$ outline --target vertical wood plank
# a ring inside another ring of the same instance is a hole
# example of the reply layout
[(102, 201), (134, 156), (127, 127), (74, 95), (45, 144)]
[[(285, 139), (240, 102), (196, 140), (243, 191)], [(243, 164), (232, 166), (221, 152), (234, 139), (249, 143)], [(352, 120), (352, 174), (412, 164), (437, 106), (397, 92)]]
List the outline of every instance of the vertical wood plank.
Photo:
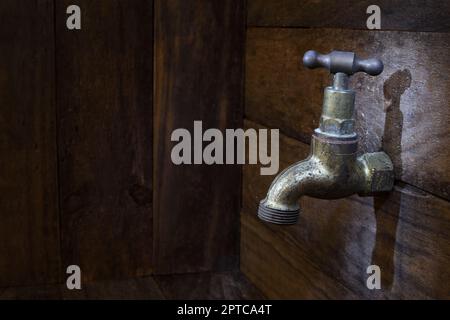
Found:
[(56, 1), (57, 101), (59, 120), (59, 141), (60, 181), (63, 268), (72, 263), (80, 265), (85, 281), (129, 277), (151, 273), (152, 249), (152, 88), (153, 66), (153, 2), (147, 0), (77, 1), (82, 13), (81, 30), (70, 31), (66, 27), (66, 9), (73, 1)]
[(59, 235), (57, 203), (55, 105), (54, 100), (54, 52), (53, 1), (2, 0), (0, 6), (0, 177), (0, 286), (13, 285), (34, 285), (59, 281)]
[(244, 2), (236, 0), (223, 2), (187, 1), (177, 0), (155, 1), (155, 101), (154, 110), (155, 122), (154, 213), (154, 264), (157, 273), (192, 272), (211, 270), (225, 270), (237, 267), (240, 197), (240, 168), (232, 165), (174, 165), (171, 160), (171, 133), (178, 128), (186, 128), (193, 134), (193, 120), (203, 120), (203, 129), (212, 128), (222, 129), (240, 127), (243, 115), (242, 105), (243, 89), (243, 49), (245, 33), (244, 18)]

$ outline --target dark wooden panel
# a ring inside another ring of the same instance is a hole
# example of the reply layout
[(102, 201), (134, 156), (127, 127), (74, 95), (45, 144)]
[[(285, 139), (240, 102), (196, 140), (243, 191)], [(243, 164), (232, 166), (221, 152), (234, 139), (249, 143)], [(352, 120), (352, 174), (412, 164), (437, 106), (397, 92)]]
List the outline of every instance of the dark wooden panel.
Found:
[(79, 264), (85, 280), (120, 278), (151, 273), (152, 249), (152, 108), (153, 44), (152, 1), (140, 0), (92, 1), (85, 0), (77, 2), (82, 12), (82, 30), (70, 31), (65, 28), (66, 8), (72, 1), (56, 1), (57, 69), (57, 100), (59, 119), (59, 152), (61, 188), (60, 193), (61, 199), (63, 272), (68, 264)]
[(10, 287), (4, 288), (0, 288), (0, 300), (56, 300), (61, 299), (61, 284), (52, 284), (50, 285), (32, 286)]
[(53, 1), (44, 1), (6, 0), (0, 2), (0, 164), (0, 286), (9, 285), (29, 285), (56, 282), (59, 278), (59, 235), (57, 205), (56, 132), (55, 126), (54, 75)]
[(64, 284), (59, 284), (40, 286), (33, 286), (0, 288), (0, 300), (22, 299), (31, 300), (56, 299), (74, 300), (83, 299), (146, 299), (260, 299), (264, 299), (262, 293), (256, 288), (239, 272), (231, 272), (211, 273), (168, 275), (152, 277), (139, 278), (124, 280), (106, 281), (83, 284), (81, 290), (68, 290)]
[(208, 272), (206, 273), (184, 274), (155, 276), (155, 279), (167, 299), (245, 299), (264, 299), (262, 293), (249, 282), (248, 279), (239, 272), (228, 272), (212, 273)]
[(83, 284), (81, 290), (68, 290), (64, 284), (58, 284), (41, 286), (19, 287), (12, 287), (0, 289), (0, 300), (57, 300), (61, 299), (68, 300), (91, 299), (89, 300), (100, 299), (116, 300), (119, 299), (133, 299), (137, 300), (160, 299), (164, 298), (158, 286), (152, 277), (145, 277), (126, 280), (122, 280), (98, 282)]
[(229, 269), (237, 267), (240, 196), (240, 167), (231, 165), (174, 165), (171, 161), (171, 149), (176, 144), (171, 142), (171, 133), (178, 128), (187, 128), (193, 134), (193, 120), (203, 120), (203, 128), (235, 128), (242, 124), (243, 76), (244, 7), (242, 1), (212, 2), (172, 0), (155, 2), (155, 115), (154, 217), (155, 227), (154, 260), (156, 273), (177, 273)]
[[(301, 200), (302, 212), (298, 224), (291, 226), (278, 226), (264, 223), (256, 218), (257, 204), (265, 195), (274, 176), (260, 176), (258, 165), (245, 165), (243, 172), (243, 207), (241, 237), (241, 269), (248, 278), (270, 298), (450, 298), (450, 209), (450, 203), (407, 185), (398, 184), (393, 192), (373, 197), (352, 197), (336, 200), (322, 200), (305, 197)], [(280, 134), (280, 170), (303, 158), (309, 153), (309, 146)], [(382, 289), (371, 291), (366, 288), (366, 268), (373, 264), (380, 266)], [(246, 127), (261, 128), (257, 124), (247, 121)]]
[(310, 70), (300, 65), (300, 59), (309, 48), (322, 52), (328, 52), (334, 49), (352, 51), (364, 57), (378, 56), (385, 62), (385, 70), (380, 76), (375, 77), (359, 74), (352, 77), (351, 86), (356, 90), (356, 110), (357, 130), (361, 139), (360, 151), (371, 152), (383, 148), (393, 159), (397, 178), (450, 200), (450, 172), (447, 167), (450, 160), (449, 138), (450, 134), (450, 78), (446, 72), (450, 65), (450, 34), (436, 33), (376, 32), (330, 29), (284, 29), (254, 28), (248, 30), (246, 65), (246, 117), (270, 127), (279, 128), (288, 135), (308, 143), (312, 130), (317, 127), (321, 111), (323, 89), (331, 81), (326, 70)]
[(375, 2), (367, 0), (344, 0), (340, 1), (328, 0), (248, 0), (248, 26), (274, 26), (295, 27), (330, 27), (360, 29), (367, 29), (366, 22), (369, 16), (366, 12), (369, 5), (376, 4), (381, 8), (381, 29), (390, 30), (431, 31), (446, 32), (450, 31), (450, 2), (434, 0), (410, 1), (400, 0), (380, 0)]
[(103, 299), (112, 300), (150, 300), (159, 300), (164, 299), (162, 293), (153, 277), (145, 277), (143, 278), (138, 278), (123, 280), (110, 281), (90, 283), (83, 286), (81, 290), (67, 290), (65, 286), (61, 286), (61, 294), (63, 299), (68, 300), (80, 300), (78, 299), (87, 300)]

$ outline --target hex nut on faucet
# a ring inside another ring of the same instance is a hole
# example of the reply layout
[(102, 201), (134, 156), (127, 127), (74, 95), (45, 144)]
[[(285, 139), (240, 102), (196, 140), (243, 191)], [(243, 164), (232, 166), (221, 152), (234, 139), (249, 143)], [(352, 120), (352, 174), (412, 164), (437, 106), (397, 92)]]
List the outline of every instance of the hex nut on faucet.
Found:
[(365, 180), (366, 184), (364, 190), (358, 193), (361, 195), (370, 195), (371, 193), (378, 192), (388, 191), (392, 190), (394, 181), (394, 176), (393, 165), (390, 159), (385, 152), (377, 152), (375, 153), (367, 153), (360, 156), (358, 160), (362, 163), (366, 178)]
[(361, 59), (351, 52), (334, 51), (327, 55), (321, 55), (314, 51), (309, 51), (304, 54), (303, 63), (310, 68), (324, 67), (334, 74), (333, 85), (325, 88), (323, 105), (319, 128), (315, 130), (311, 140), (311, 151), (308, 158), (294, 164), (283, 171), (274, 179), (268, 191), (266, 198), (260, 202), (258, 213), (259, 218), (265, 221), (277, 224), (295, 224), (300, 213), (299, 198), (304, 195), (324, 199), (335, 199), (349, 196), (353, 194), (365, 195), (392, 190), (394, 181), (393, 165), (388, 155), (383, 152), (367, 153), (357, 157), (358, 138), (354, 128), (354, 108), (355, 94), (353, 90), (348, 88), (348, 77), (357, 72), (364, 72), (371, 75), (379, 75), (383, 69), (383, 63), (377, 59)]

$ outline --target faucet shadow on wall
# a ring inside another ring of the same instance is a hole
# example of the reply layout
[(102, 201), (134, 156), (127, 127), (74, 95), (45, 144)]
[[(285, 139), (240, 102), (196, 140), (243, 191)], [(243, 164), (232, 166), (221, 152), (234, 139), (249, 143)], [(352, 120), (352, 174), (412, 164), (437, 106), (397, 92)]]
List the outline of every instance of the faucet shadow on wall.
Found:
[[(395, 251), (397, 226), (401, 207), (401, 193), (396, 186), (393, 192), (375, 195), (374, 200), (374, 207), (376, 222), (376, 236), (374, 249), (372, 253), (372, 264), (380, 266), (381, 271), (381, 285), (382, 289), (387, 290), (391, 289), (393, 284), (395, 271), (394, 258)], [(386, 111), (384, 131), (382, 139), (382, 148), (390, 157), (394, 165), (395, 175), (397, 178), (401, 177), (402, 171), (401, 146), (403, 126), (403, 114), (400, 108), (401, 97), (411, 84), (411, 72), (407, 69), (395, 71), (385, 82), (383, 89), (384, 95), (385, 113)]]

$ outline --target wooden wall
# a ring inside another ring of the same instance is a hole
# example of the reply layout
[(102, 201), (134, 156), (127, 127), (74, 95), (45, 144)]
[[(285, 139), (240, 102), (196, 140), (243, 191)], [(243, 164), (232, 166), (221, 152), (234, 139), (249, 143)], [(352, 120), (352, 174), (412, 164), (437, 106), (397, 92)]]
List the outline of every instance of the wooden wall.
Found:
[[(245, 19), (244, 2), (237, 0), (228, 2), (127, 0), (5, 0), (0, 2), (0, 148), (1, 152), (0, 191), (0, 286), (34, 286), (65, 282), (67, 265), (81, 266), (83, 284), (104, 280), (135, 278), (155, 273), (162, 274), (189, 272), (237, 270), (238, 266), (241, 167), (237, 166), (176, 166), (171, 164), (171, 132), (176, 128), (192, 128), (194, 120), (203, 120), (203, 128), (215, 127), (223, 129), (243, 126), (243, 55), (245, 35)], [(68, 30), (66, 7), (76, 3), (81, 9), (81, 30)], [(169, 286), (172, 280), (160, 276), (161, 287)], [(174, 288), (180, 287), (180, 280), (170, 291), (176, 295)]]
[(2, 1), (0, 5), (1, 20), (0, 87), (2, 92), (1, 133), (2, 171), (0, 181), (2, 197), (0, 204), (0, 286), (49, 284), (65, 280), (67, 266), (74, 264), (81, 266), (83, 283), (96, 280), (124, 278), (152, 273), (152, 109), (153, 55), (153, 2), (148, 0), (76, 1), (82, 9), (82, 30), (71, 31), (66, 28), (66, 9), (72, 1)]
[(150, 273), (152, 254), (152, 117), (153, 45), (152, 2), (143, 0), (123, 1), (77, 1), (82, 10), (82, 30), (70, 31), (66, 28), (66, 9), (70, 1), (24, 1), (1, 1), (1, 74), (2, 108), (2, 165), (0, 214), (1, 218), (0, 285), (33, 285), (59, 282), (66, 277), (65, 272), (68, 265), (75, 264), (81, 267), (84, 282), (136, 276)]
[(55, 282), (59, 279), (60, 262), (59, 225), (57, 197), (56, 144), (54, 42), (53, 31), (53, 1), (4, 0), (0, 2), (0, 153), (0, 281), (1, 285)]
[(206, 2), (202, 1), (162, 0), (155, 3), (155, 94), (154, 193), (155, 234), (154, 247), (155, 270), (158, 274), (238, 269), (239, 225), (241, 167), (232, 165), (174, 165), (170, 159), (171, 149), (176, 143), (171, 141), (171, 133), (178, 128), (187, 128), (193, 136), (194, 120), (202, 120), (203, 131), (212, 128), (222, 129), (242, 127), (243, 111), (243, 57), (245, 33), (245, 18), (243, 2), (239, 0)]
[(76, 2), (82, 9), (82, 30), (70, 31), (63, 27), (66, 20), (65, 10), (73, 1), (55, 1), (56, 19), (56, 68), (57, 88), (56, 93), (58, 124), (58, 167), (60, 186), (61, 247), (63, 267), (74, 263), (81, 267), (85, 281), (100, 279), (111, 279), (150, 274), (152, 269), (152, 131), (153, 37), (153, 2), (145, 0), (94, 1), (86, 0)]
[[(273, 177), (260, 175), (257, 166), (245, 166), (243, 176), (243, 207), (241, 217), (241, 270), (270, 298), (450, 298), (450, 177), (449, 173), (450, 153), (448, 146), (450, 111), (450, 84), (447, 72), (450, 66), (449, 49), (450, 45), (449, 6), (437, 1), (422, 3), (407, 1), (380, 1), (382, 30), (373, 31), (365, 30), (367, 1), (334, 1), (270, 1), (248, 0), (246, 59), (245, 109), (246, 127), (261, 128), (279, 128), (281, 133), (280, 149), (281, 169), (305, 157), (309, 151), (310, 137), (320, 118), (323, 88), (331, 81), (325, 70), (308, 70), (300, 64), (302, 56), (309, 48), (325, 53), (334, 49), (352, 51), (364, 57), (377, 56), (385, 62), (385, 71), (379, 76), (355, 75), (350, 83), (356, 92), (356, 108), (357, 130), (361, 138), (360, 152), (386, 151), (394, 161), (396, 184), (393, 192), (373, 197), (352, 197), (332, 201), (307, 198), (301, 200), (303, 210), (298, 225), (282, 227), (263, 223), (256, 218), (257, 204), (264, 196)], [(366, 286), (366, 268), (373, 264), (380, 266), (382, 273), (382, 289), (370, 291)]]

